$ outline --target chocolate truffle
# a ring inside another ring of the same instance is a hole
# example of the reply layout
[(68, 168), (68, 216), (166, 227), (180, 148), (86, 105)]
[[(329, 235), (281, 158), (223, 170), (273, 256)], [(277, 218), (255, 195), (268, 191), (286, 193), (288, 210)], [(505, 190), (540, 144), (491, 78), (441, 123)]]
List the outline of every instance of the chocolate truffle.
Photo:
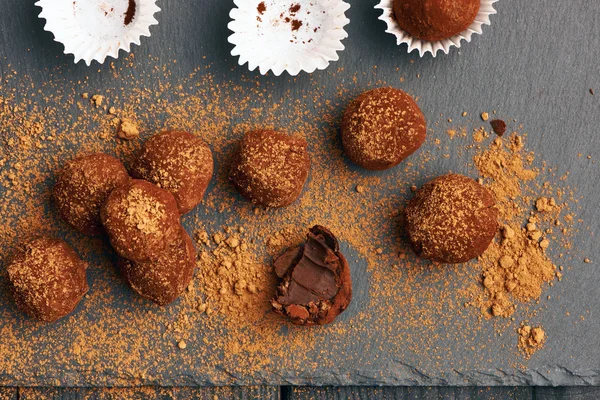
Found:
[(99, 153), (76, 158), (67, 162), (58, 175), (53, 192), (54, 202), (62, 218), (70, 225), (79, 232), (90, 235), (97, 235), (103, 232), (100, 216), (100, 208), (112, 190), (118, 186), (126, 183), (129, 179), (128, 173), (122, 163), (110, 155)]
[(178, 236), (156, 260), (151, 261), (135, 262), (120, 257), (118, 263), (119, 269), (135, 292), (144, 297), (162, 306), (173, 302), (188, 286), (192, 278), (195, 267), (195, 249), (191, 239), (184, 229), (180, 228)]
[(416, 38), (431, 41), (437, 41), (449, 38), (467, 29), (475, 19), (480, 9), (480, 0), (394, 0), (394, 14), (400, 28)]
[(238, 150), (233, 157), (233, 162), (230, 172), (230, 179), (241, 194), (256, 204), (272, 207), (282, 207), (290, 204), (298, 198), (307, 179), (310, 167), (310, 161), (307, 149), (307, 143), (304, 139), (291, 137), (279, 132), (270, 130), (255, 130), (247, 133), (242, 140)]
[(21, 310), (33, 317), (46, 322), (52, 322), (71, 313), (88, 290), (88, 285), (86, 275), (87, 264), (81, 260), (72, 247), (64, 241), (49, 237), (37, 237), (18, 246), (8, 263), (7, 268), (10, 289), (17, 305)]
[(401, 162), (420, 147), (426, 138), (426, 123), (423, 114), (413, 99), (403, 91), (389, 87), (370, 90), (363, 93), (351, 102), (346, 110), (341, 123), (341, 133), (344, 150), (349, 159), (359, 166), (371, 170), (384, 170), (395, 166)]
[(317, 225), (310, 229), (306, 242), (303, 246), (290, 248), (274, 261), (275, 272), (281, 281), (277, 289), (277, 295), (272, 301), (272, 305), (275, 312), (288, 317), (294, 324), (303, 325), (322, 325), (330, 323), (349, 306), (352, 296), (352, 285), (350, 271), (347, 261), (339, 251), (339, 245), (337, 239), (328, 229)]
[(180, 231), (180, 220), (176, 202), (172, 194), (166, 190), (162, 189), (147, 181), (131, 179), (128, 183), (113, 190), (101, 209), (101, 218), (113, 248), (121, 256), (135, 262), (154, 261), (167, 251), (170, 244), (177, 239)]
[(444, 263), (461, 263), (477, 257), (485, 251), (496, 234), (498, 213), (492, 193), (477, 182), (465, 176), (456, 174), (448, 174), (439, 177), (427, 183), (418, 191), (408, 204), (405, 211), (409, 237), (412, 246), (416, 254), (426, 259)]
[(179, 211), (182, 215), (192, 210), (202, 200), (213, 173), (213, 157), (210, 149), (204, 141), (187, 132), (181, 131), (167, 131), (156, 135), (145, 142), (140, 155), (132, 169), (132, 176), (139, 179), (143, 179), (171, 192), (176, 199)]

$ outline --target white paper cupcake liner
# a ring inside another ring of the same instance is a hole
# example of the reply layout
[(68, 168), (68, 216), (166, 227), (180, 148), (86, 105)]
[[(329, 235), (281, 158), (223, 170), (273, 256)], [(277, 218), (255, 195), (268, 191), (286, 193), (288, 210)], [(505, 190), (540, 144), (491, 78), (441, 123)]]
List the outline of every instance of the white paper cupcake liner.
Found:
[(383, 14), (378, 18), (387, 24), (386, 32), (396, 36), (398, 45), (405, 43), (408, 45), (408, 53), (417, 49), (421, 58), (426, 54), (430, 52), (434, 58), (438, 51), (442, 51), (447, 55), (452, 47), (460, 48), (462, 39), (469, 43), (474, 34), (482, 34), (482, 29), (483, 25), (490, 25), (490, 15), (497, 14), (493, 6), (498, 0), (481, 0), (481, 4), (480, 9), (473, 23), (464, 31), (448, 39), (437, 41), (427, 41), (416, 38), (401, 29), (395, 18), (393, 8), (394, 0), (382, 0), (374, 7), (383, 11)]
[(126, 14), (131, 2), (127, 0), (40, 0), (35, 4), (43, 9), (39, 17), (47, 20), (44, 29), (54, 34), (55, 40), (63, 44), (65, 48), (64, 53), (74, 55), (76, 63), (83, 59), (89, 66), (93, 60), (103, 63), (107, 56), (118, 58), (119, 50), (130, 51), (131, 44), (139, 45), (141, 36), (150, 36), (149, 26), (159, 24), (153, 15), (160, 10), (154, 0), (133, 0), (135, 7), (135, 12), (130, 22), (125, 26)]
[(350, 8), (349, 4), (341, 0), (234, 0), (236, 7), (230, 11), (231, 22), (227, 26), (233, 33), (228, 40), (235, 46), (231, 52), (232, 56), (239, 56), (239, 66), (248, 63), (248, 68), (252, 71), (258, 68), (263, 75), (271, 71), (278, 77), (285, 71), (294, 76), (303, 71), (310, 73), (327, 68), (330, 62), (339, 60), (338, 52), (345, 48), (341, 41), (348, 36), (343, 27), (350, 22), (344, 13)]

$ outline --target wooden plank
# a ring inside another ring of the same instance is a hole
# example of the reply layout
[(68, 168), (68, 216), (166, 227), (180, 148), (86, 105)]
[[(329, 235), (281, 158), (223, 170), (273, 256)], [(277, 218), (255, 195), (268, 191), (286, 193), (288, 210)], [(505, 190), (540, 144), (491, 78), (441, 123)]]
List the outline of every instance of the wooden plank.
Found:
[(249, 387), (217, 387), (195, 388), (175, 388), (174, 391), (176, 400), (194, 399), (203, 400), (232, 399), (255, 400), (263, 399), (280, 400), (280, 388), (276, 386), (253, 386)]
[(170, 400), (175, 399), (172, 388), (141, 387), (139, 388), (19, 388), (19, 400), (107, 400), (128, 399), (151, 400)]
[(600, 387), (590, 386), (581, 386), (579, 387), (536, 387), (534, 390), (535, 396), (535, 400), (595, 400), (600, 399)]
[(382, 387), (378, 388), (370, 387), (323, 387), (319, 388), (303, 387), (283, 388), (284, 398), (292, 400), (348, 399), (357, 400), (371, 399), (394, 400), (422, 400), (436, 400), (440, 399), (457, 400), (475, 399), (479, 400), (522, 399), (532, 399), (533, 389), (529, 387)]
[[(195, 388), (170, 388), (150, 387), (128, 388), (20, 388), (18, 399), (23, 400), (118, 400), (134, 399), (141, 400), (180, 400), (194, 399), (203, 400), (226, 399), (242, 399), (247, 400), (270, 399), (275, 400), (279, 399), (279, 387), (260, 387), (217, 387)], [(6, 399), (17, 400), (15, 389), (15, 397)], [(5, 400), (1, 396), (0, 400)]]
[(17, 400), (18, 398), (18, 390), (17, 388), (9, 387), (0, 387), (0, 400)]

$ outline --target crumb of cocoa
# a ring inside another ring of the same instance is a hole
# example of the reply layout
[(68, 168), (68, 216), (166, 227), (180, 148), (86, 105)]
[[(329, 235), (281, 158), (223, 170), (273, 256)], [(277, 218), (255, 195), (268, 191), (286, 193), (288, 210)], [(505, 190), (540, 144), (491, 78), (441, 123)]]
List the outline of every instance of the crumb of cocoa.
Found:
[(297, 3), (297, 4), (292, 5), (289, 9), (290, 13), (292, 13), (292, 15), (296, 13), (301, 9), (301, 5)]
[(122, 139), (127, 140), (131, 140), (140, 136), (140, 132), (136, 124), (132, 121), (126, 118), (122, 118), (117, 132), (117, 136)]
[(301, 27), (303, 24), (303, 22), (299, 20), (295, 19), (291, 21), (292, 29), (292, 31), (298, 31)]
[(541, 327), (532, 327), (528, 325), (522, 325), (518, 330), (518, 346), (527, 359), (528, 359), (538, 350), (542, 347), (546, 339), (546, 335), (544, 329)]
[(293, 21), (292, 19), (292, 30), (295, 31), (299, 30), (303, 23), (299, 20), (298, 19), (294, 19)]
[(499, 119), (495, 119), (490, 122), (491, 125), (493, 130), (496, 134), (497, 135), (501, 137), (505, 134), (507, 125), (506, 125), (505, 121)]
[(102, 104), (104, 100), (104, 96), (97, 94), (96, 94), (92, 96), (91, 100), (95, 107), (100, 107)]
[(260, 3), (259, 3), (257, 7), (257, 10), (260, 15), (262, 15), (266, 12), (267, 8), (265, 3), (264, 1)]
[(124, 15), (124, 25), (127, 26), (132, 22), (135, 16), (136, 10), (136, 0), (128, 0), (128, 7)]
[(595, 94), (594, 90), (591, 88), (590, 87), (589, 91), (592, 96)]

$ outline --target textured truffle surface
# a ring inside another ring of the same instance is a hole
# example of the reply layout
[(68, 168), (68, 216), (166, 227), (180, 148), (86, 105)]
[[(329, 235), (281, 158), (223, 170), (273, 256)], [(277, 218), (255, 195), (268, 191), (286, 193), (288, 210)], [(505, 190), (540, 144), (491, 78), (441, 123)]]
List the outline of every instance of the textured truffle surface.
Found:
[(37, 237), (19, 245), (7, 265), (9, 285), (16, 303), (20, 309), (33, 317), (46, 322), (52, 322), (71, 313), (88, 290), (86, 274), (87, 263), (81, 260), (72, 247), (64, 241), (49, 237)]
[(310, 229), (306, 242), (303, 246), (290, 248), (274, 261), (275, 272), (281, 281), (277, 289), (277, 295), (272, 301), (273, 310), (277, 313), (288, 317), (294, 324), (303, 325), (321, 325), (330, 323), (347, 308), (352, 298), (352, 284), (349, 266), (345, 258), (339, 251), (339, 245), (337, 239), (328, 229), (317, 225)]
[(341, 133), (344, 150), (349, 159), (361, 167), (371, 170), (384, 170), (395, 166), (401, 162), (420, 147), (426, 138), (426, 124), (424, 116), (415, 101), (407, 94), (401, 90), (389, 87), (370, 90), (363, 93), (351, 102), (346, 110), (341, 123)]
[(211, 150), (204, 141), (187, 132), (181, 131), (167, 131), (156, 135), (146, 141), (138, 158), (132, 169), (132, 175), (136, 178), (146, 180), (172, 193), (176, 200), (180, 214), (184, 214), (190, 211), (199, 204), (203, 197), (212, 177), (214, 164)]
[(53, 191), (54, 202), (62, 218), (70, 225), (79, 232), (90, 235), (99, 235), (103, 230), (100, 215), (100, 208), (112, 190), (121, 185), (125, 184), (129, 179), (127, 171), (121, 162), (110, 155), (99, 153), (76, 158), (67, 162), (58, 174), (56, 184)]
[(436, 178), (424, 185), (409, 202), (405, 210), (409, 238), (414, 251), (421, 257), (442, 263), (459, 263), (468, 261), (481, 255), (487, 248), (496, 234), (498, 213), (492, 193), (477, 182), (465, 176), (456, 174), (448, 174)]
[(304, 139), (292, 137), (276, 131), (268, 130), (255, 130), (247, 133), (241, 141), (239, 148), (234, 157), (230, 173), (230, 179), (241, 194), (256, 204), (272, 207), (282, 207), (290, 204), (298, 198), (307, 179), (310, 168), (310, 160), (307, 150), (307, 143)]
[(411, 35), (417, 38), (429, 41), (435, 41), (447, 39), (467, 29), (475, 19), (480, 9), (480, 0), (394, 0), (394, 11), (395, 17), (401, 29), (407, 32)]
[(120, 257), (118, 263), (119, 269), (134, 291), (140, 295), (160, 305), (167, 305), (179, 297), (187, 287), (192, 279), (195, 266), (195, 249), (191, 239), (184, 229), (180, 228), (179, 233), (177, 237), (157, 259), (153, 261), (134, 262)]
[(178, 237), (180, 230), (180, 220), (176, 201), (171, 193), (147, 181), (131, 179), (128, 183), (115, 189), (109, 196), (101, 210), (101, 217), (112, 246), (119, 255), (130, 260), (138, 262), (157, 260)]

